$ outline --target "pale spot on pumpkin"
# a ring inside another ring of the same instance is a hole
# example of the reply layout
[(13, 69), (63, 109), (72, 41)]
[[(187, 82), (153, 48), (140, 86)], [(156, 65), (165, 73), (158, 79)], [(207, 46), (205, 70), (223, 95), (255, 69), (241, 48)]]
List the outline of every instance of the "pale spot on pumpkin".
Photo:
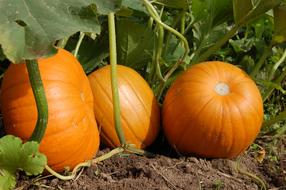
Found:
[(214, 89), (216, 93), (222, 96), (228, 95), (230, 92), (229, 86), (225, 83), (224, 82), (220, 82), (215, 85)]
[(72, 127), (77, 127), (77, 124), (74, 122), (72, 122)]
[(80, 96), (81, 99), (84, 103), (85, 101), (85, 99), (83, 91), (82, 93), (81, 91)]

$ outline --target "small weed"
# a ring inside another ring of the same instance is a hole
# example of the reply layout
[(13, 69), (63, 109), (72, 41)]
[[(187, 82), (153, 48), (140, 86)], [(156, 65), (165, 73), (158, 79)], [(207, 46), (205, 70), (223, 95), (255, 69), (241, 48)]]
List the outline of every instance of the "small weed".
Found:
[(214, 184), (214, 189), (216, 190), (220, 190), (224, 188), (224, 184), (223, 181), (220, 180), (220, 179), (216, 179), (218, 180), (215, 180), (213, 186)]

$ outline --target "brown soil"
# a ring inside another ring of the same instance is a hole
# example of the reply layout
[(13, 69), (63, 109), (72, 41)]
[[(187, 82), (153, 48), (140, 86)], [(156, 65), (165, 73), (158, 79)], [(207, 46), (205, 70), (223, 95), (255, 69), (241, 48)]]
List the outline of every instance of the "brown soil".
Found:
[[(149, 190), (167, 190), (171, 189), (194, 190), (208, 189), (215, 190), (254, 190), (263, 189), (263, 185), (260, 180), (264, 181), (268, 189), (277, 190), (281, 190), (286, 189), (286, 176), (285, 159), (281, 158), (281, 163), (277, 163), (278, 170), (273, 171), (273, 167), (272, 162), (265, 161), (260, 165), (255, 158), (255, 154), (251, 153), (245, 153), (236, 160), (216, 159), (209, 160), (193, 157), (183, 157), (175, 156), (174, 152), (163, 153), (158, 147), (152, 150), (157, 153), (154, 158), (149, 158), (132, 154), (122, 154), (113, 157), (84, 170), (77, 179), (69, 181), (62, 181), (54, 177), (29, 179), (24, 175), (20, 175), (16, 190), (56, 189), (60, 190), (62, 189), (67, 190), (71, 189), (80, 190), (92, 190), (96, 189), (101, 190), (139, 190), (144, 189)], [(101, 155), (109, 151), (109, 149), (105, 149), (99, 152), (97, 156)]]

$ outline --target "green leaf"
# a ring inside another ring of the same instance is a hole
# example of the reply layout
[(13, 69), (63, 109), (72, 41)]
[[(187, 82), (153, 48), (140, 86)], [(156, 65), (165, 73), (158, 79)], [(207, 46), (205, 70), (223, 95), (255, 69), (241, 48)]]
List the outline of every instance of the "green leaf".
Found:
[(221, 1), (207, 0), (193, 0), (191, 10), (195, 20), (195, 22), (200, 22), (204, 25), (205, 25), (206, 30), (210, 29), (210, 28), (220, 24), (231, 19), (232, 13), (232, 1), (230, 0)]
[(38, 143), (33, 141), (34, 142), (27, 142), (22, 145), (20, 153), (20, 163), (18, 166), (19, 169), (24, 170), (27, 175), (37, 175), (41, 173), (42, 173), (44, 168), (47, 163), (47, 159), (43, 153), (42, 155), (39, 151), (38, 153), (39, 144)]
[(148, 13), (146, 9), (142, 0), (122, 0), (122, 7), (129, 8), (133, 10), (134, 10), (146, 13), (147, 15)]
[[(104, 59), (108, 57), (109, 55), (109, 51), (108, 36), (107, 32), (97, 37), (94, 41), (90, 38), (86, 38), (82, 43), (78, 52), (78, 53), (77, 57), (83, 68), (86, 74), (88, 74), (94, 70), (97, 67), (105, 64)], [(71, 38), (68, 42), (66, 49), (72, 52), (75, 48), (77, 42), (77, 38)]]
[(252, 4), (252, 0), (233, 0), (233, 14), (235, 23), (237, 24), (251, 11), (253, 7)]
[(238, 53), (245, 53), (249, 51), (250, 51), (250, 50), (255, 44), (254, 38), (246, 39), (248, 38), (241, 38), (243, 39), (235, 40), (230, 39), (229, 42), (232, 46), (235, 52)]
[(16, 177), (12, 174), (5, 170), (1, 170), (0, 168), (0, 189), (3, 190), (11, 190), (15, 188), (16, 182)]
[[(203, 0), (193, 0), (192, 3), (192, 7), (191, 7), (195, 22), (194, 23), (194, 28), (193, 30), (195, 39), (196, 39), (195, 43), (195, 47), (200, 47), (201, 50), (204, 47), (208, 46), (214, 42), (220, 34), (224, 35), (226, 28), (225, 22), (232, 19), (232, 1), (230, 0), (223, 1)], [(223, 33), (219, 32), (220, 25), (222, 25), (222, 29)]]
[(281, 0), (258, 0), (253, 3), (253, 7), (251, 11), (248, 13), (246, 14), (248, 15), (244, 17), (243, 22), (241, 21), (239, 21), (237, 22), (246, 23), (254, 19), (255, 19), (264, 14), (271, 9), (272, 9), (280, 4)]
[(227, 24), (225, 23), (220, 25), (219, 25), (209, 29), (208, 31), (202, 31), (202, 28), (200, 28), (200, 25), (195, 25), (195, 27), (193, 31), (194, 32), (194, 36), (196, 40), (195, 42), (200, 50), (200, 51), (204, 50), (209, 47), (213, 45), (221, 38), (227, 33)]
[(0, 139), (0, 169), (4, 169), (5, 170), (12, 174), (13, 174), (18, 170), (16, 169), (24, 170), (27, 175), (37, 175), (41, 173), (42, 173), (44, 168), (47, 163), (47, 159), (45, 155), (41, 154), (38, 150), (39, 144), (36, 142), (27, 142), (23, 144), (20, 138), (12, 136), (13, 135), (6, 135)]
[(0, 61), (2, 61), (6, 58), (0, 45)]
[(184, 48), (181, 43), (178, 43), (178, 39), (172, 35), (169, 42), (168, 47), (166, 51), (166, 53), (164, 53), (164, 57), (163, 58), (166, 64), (170, 66), (171, 65), (178, 61), (182, 56), (184, 53)]
[(155, 2), (158, 4), (163, 5), (167, 7), (178, 9), (187, 9), (189, 8), (189, 4), (188, 0), (156, 0)]
[[(122, 0), (94, 0), (95, 5), (94, 3), (92, 6), (93, 10), (100, 14), (104, 15), (108, 15), (111, 12), (115, 12), (119, 10), (121, 6)], [(77, 4), (78, 1), (77, 1), (72, 4)]]
[(118, 60), (118, 64), (122, 64), (133, 68), (137, 70), (141, 70), (151, 61), (152, 57), (152, 53), (154, 46), (154, 33), (150, 28), (146, 27), (146, 23), (141, 23), (134, 20), (128, 19), (120, 19), (116, 22), (117, 30), (117, 46)]
[(256, 81), (265, 87), (272, 88), (278, 90), (283, 94), (285, 95), (286, 94), (286, 90), (284, 90), (282, 86), (281, 85), (281, 84), (270, 81), (260, 80), (258, 80)]
[(286, 40), (286, 24), (285, 20), (286, 16), (286, 4), (281, 4), (281, 5), (275, 8), (274, 11), (274, 17), (275, 29), (275, 33), (274, 40), (279, 43), (285, 42)]
[(248, 27), (253, 27), (255, 31), (255, 37), (261, 41), (263, 41), (260, 39), (270, 38), (268, 39), (272, 38), (272, 37), (274, 30), (274, 24), (273, 17), (269, 15), (265, 14), (261, 16), (260, 17), (249, 24)]
[[(98, 1), (90, 0), (79, 1), (75, 0), (55, 0), (51, 1), (37, 0), (2, 0), (0, 3), (0, 43), (2, 46), (3, 51), (7, 58), (13, 62), (19, 62), (23, 59), (32, 59), (53, 54), (55, 51), (53, 44), (55, 41), (71, 35), (79, 31), (100, 33), (100, 27), (91, 5)], [(100, 6), (103, 0), (98, 2), (98, 8)]]

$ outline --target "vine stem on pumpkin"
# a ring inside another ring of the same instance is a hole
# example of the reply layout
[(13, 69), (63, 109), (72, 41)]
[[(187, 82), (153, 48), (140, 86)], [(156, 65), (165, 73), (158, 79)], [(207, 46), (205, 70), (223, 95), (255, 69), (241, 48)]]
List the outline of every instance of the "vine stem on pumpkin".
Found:
[(44, 89), (43, 83), (41, 77), (39, 68), (37, 60), (26, 60), (26, 65), (28, 72), (30, 82), (31, 86), (34, 96), (37, 108), (38, 114), (38, 118), (36, 124), (36, 126), (29, 140), (32, 141), (36, 141), (40, 143), (45, 133), (47, 127), (48, 119), (48, 105)]
[(126, 144), (125, 137), (121, 126), (120, 115), (120, 108), (119, 93), (118, 89), (117, 72), (117, 59), (116, 40), (115, 21), (115, 16), (112, 12), (108, 14), (108, 20), (109, 40), (110, 57), (111, 73), (111, 82), (112, 90), (113, 108), (114, 122), (117, 135), (121, 144), (122, 145)]

